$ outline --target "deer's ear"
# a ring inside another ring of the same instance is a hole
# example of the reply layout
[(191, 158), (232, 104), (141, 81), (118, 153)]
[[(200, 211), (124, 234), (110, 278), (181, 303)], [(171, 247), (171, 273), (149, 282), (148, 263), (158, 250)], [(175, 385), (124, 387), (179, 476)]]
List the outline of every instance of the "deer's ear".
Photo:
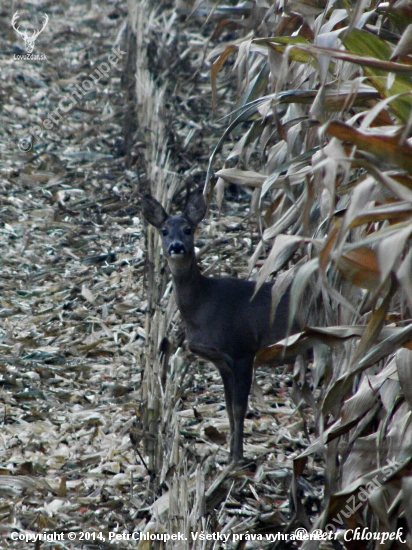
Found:
[(143, 198), (142, 203), (142, 209), (143, 215), (148, 222), (156, 228), (160, 228), (165, 222), (169, 216), (160, 203), (150, 195), (146, 194)]
[(198, 225), (199, 223), (204, 217), (206, 213), (207, 207), (203, 196), (203, 192), (201, 188), (198, 188), (190, 201), (187, 206), (185, 212), (186, 217), (195, 225)]

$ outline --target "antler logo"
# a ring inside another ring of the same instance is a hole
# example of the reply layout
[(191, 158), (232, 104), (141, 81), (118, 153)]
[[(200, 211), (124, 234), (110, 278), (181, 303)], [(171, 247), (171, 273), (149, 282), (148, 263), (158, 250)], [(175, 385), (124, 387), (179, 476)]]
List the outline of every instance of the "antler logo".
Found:
[(25, 45), (27, 53), (32, 53), (35, 45), (35, 42), (39, 35), (45, 28), (48, 22), (49, 18), (47, 14), (43, 14), (43, 25), (40, 30), (34, 29), (31, 36), (28, 35), (28, 31), (24, 30), (23, 32), (19, 30), (20, 26), (16, 28), (16, 22), (19, 17), (19, 13), (20, 12), (16, 11), (13, 17), (12, 22), (12, 26), (15, 31), (23, 38)]

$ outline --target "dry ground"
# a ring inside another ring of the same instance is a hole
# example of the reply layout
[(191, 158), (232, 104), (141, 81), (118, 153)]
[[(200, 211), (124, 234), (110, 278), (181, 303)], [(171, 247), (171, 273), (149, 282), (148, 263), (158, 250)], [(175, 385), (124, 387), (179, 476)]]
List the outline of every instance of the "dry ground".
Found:
[[(0, 192), (1, 301), (0, 310), (0, 382), (1, 424), (0, 517), (3, 548), (33, 548), (10, 538), (10, 533), (142, 531), (152, 517), (150, 505), (170, 488), (165, 483), (152, 493), (153, 482), (144, 465), (144, 446), (137, 443), (137, 453), (129, 437), (136, 414), (141, 408), (141, 359), (145, 352), (145, 252), (138, 189), (145, 172), (138, 147), (144, 147), (144, 130), (136, 129), (131, 168), (125, 169), (123, 140), (125, 93), (121, 63), (51, 129), (44, 140), (36, 140), (30, 152), (21, 151), (17, 145), (31, 127), (45, 119), (57, 106), (59, 101), (108, 57), (114, 44), (124, 47), (126, 7), (123, 2), (101, 4), (64, 1), (58, 4), (43, 1), (37, 13), (48, 12), (50, 24), (36, 43), (35, 52), (47, 54), (47, 61), (14, 60), (14, 54), (24, 54), (22, 41), (11, 28), (12, 6), (1, 7), (1, 84), (2, 122)], [(256, 375), (264, 394), (253, 401), (246, 425), (246, 453), (251, 463), (218, 479), (227, 462), (228, 444), (221, 435), (228, 432), (221, 380), (215, 371), (186, 352), (178, 319), (172, 341), (182, 343), (182, 364), (188, 371), (177, 407), (189, 477), (202, 465), (207, 494), (204, 530), (265, 533), (285, 530), (295, 516), (290, 495), (293, 458), (307, 445), (310, 426), (297, 411), (289, 396), (291, 371), (263, 369)], [(191, 185), (202, 181), (209, 152), (219, 136), (220, 127), (211, 113), (207, 66), (199, 70), (208, 29), (195, 21), (187, 23), (175, 19), (169, 55), (175, 60), (174, 68), (156, 47), (156, 28), (151, 45), (151, 69), (157, 79), (168, 84), (170, 147), (176, 173)], [(205, 267), (217, 263), (222, 273), (244, 276), (257, 228), (245, 221), (246, 202), (239, 193), (229, 191), (221, 217), (214, 207), (199, 239)], [(307, 470), (310, 483), (297, 489), (307, 495), (307, 513), (315, 514), (322, 470), (312, 463)], [(136, 545), (120, 541), (109, 544), (107, 540), (65, 541), (63, 547), (45, 542), (35, 548), (128, 548)], [(184, 184), (177, 200), (180, 207), (185, 199)]]

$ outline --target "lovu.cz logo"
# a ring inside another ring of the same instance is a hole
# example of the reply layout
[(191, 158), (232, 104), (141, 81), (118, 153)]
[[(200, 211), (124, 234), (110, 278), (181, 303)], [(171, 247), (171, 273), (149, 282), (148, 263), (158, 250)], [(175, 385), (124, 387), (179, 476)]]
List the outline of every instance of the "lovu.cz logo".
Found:
[[(35, 42), (38, 37), (43, 31), (47, 25), (49, 19), (48, 15), (44, 12), (43, 19), (43, 24), (41, 29), (33, 29), (31, 36), (28, 30), (20, 31), (20, 26), (16, 27), (16, 23), (19, 18), (19, 13), (20, 12), (16, 11), (13, 16), (12, 20), (11, 25), (18, 35), (19, 34), (21, 36), (25, 44), (26, 51), (28, 55), (27, 58), (31, 58), (31, 55), (34, 50)], [(17, 56), (19, 59), (20, 57), (24, 58), (24, 56)]]

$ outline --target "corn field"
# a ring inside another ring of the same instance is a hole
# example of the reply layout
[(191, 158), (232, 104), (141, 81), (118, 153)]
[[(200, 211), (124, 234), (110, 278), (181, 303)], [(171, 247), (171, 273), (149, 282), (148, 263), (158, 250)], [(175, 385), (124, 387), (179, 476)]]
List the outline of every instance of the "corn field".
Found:
[[(216, 4), (198, 2), (177, 2), (176, 12), (190, 19), (214, 24), (204, 61), (210, 70), (211, 108), (226, 121), (210, 155), (205, 181), (205, 194), (221, 208), (229, 186), (245, 189), (251, 198), (246, 221), (257, 225), (259, 237), (248, 259), (248, 274), (260, 284), (275, 277), (274, 302), (287, 281), (293, 280), (290, 326), (304, 303), (308, 305), (305, 331), (258, 353), (256, 366), (280, 361), (285, 350), (298, 355), (292, 372), (292, 399), (305, 424), (310, 415), (315, 423), (304, 450), (294, 458), (291, 490), (294, 512), (288, 526), (333, 531), (366, 527), (377, 532), (395, 532), (402, 526), (404, 535), (412, 529), (411, 456), (411, 354), (412, 256), (410, 248), (412, 200), (411, 158), (412, 48), (411, 44), (412, 10), (406, 2), (263, 2)], [(322, 457), (324, 472), (322, 503), (317, 514), (308, 513), (297, 487), (305, 475), (305, 467), (315, 456)], [(178, 528), (183, 531), (200, 529), (202, 473), (191, 471), (193, 499)], [(171, 463), (169, 456), (163, 459), (177, 468), (170, 494), (170, 511), (188, 490), (185, 459), (176, 455)], [(179, 189), (172, 178), (152, 177), (152, 192), (167, 205)], [(166, 334), (171, 314), (170, 301), (165, 318), (156, 312), (148, 326), (155, 343)], [(149, 395), (162, 395), (155, 352), (149, 377), (160, 387)], [(323, 541), (303, 541), (302, 548), (326, 547)], [(162, 140), (148, 154), (160, 159)], [(169, 429), (178, 437), (179, 430), (172, 419)], [(164, 410), (158, 419), (172, 418)], [(138, 76), (137, 94), (144, 84)], [(179, 359), (176, 355), (170, 360), (173, 367)], [(151, 261), (159, 272), (158, 258)], [(152, 240), (148, 250), (158, 250)]]
[[(4, 3), (0, 10), (1, 44), (0, 287), (0, 394), (2, 431), (0, 441), (0, 548), (123, 550), (364, 549), (412, 548), (412, 317), (412, 7), (407, 1), (341, 0), (112, 0), (108, 2), (62, 0), (57, 4), (48, 0), (34, 3)], [(256, 353), (254, 383), (245, 422), (244, 461), (234, 464), (229, 461), (229, 423), (224, 404), (224, 388), (218, 371), (189, 351), (158, 234), (142, 220), (141, 197), (149, 192), (171, 213), (182, 212), (196, 188), (202, 187), (209, 209), (196, 234), (196, 255), (204, 275), (273, 282), (272, 315), (282, 294), (291, 284), (290, 328), (298, 318), (301, 331)], [(27, 58), (28, 46), (39, 57)]]

